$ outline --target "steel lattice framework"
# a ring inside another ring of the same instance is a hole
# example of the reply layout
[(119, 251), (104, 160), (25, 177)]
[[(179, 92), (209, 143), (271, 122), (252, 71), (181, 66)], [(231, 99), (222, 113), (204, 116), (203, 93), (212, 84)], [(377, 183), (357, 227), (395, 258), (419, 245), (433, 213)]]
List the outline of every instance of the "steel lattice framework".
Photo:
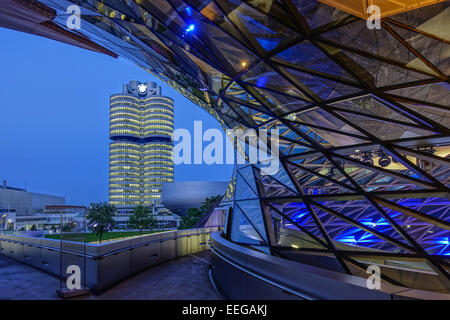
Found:
[[(115, 53), (129, 58), (172, 86), (216, 117), (224, 128), (278, 129), (280, 133), (279, 153), (282, 169), (274, 176), (261, 175), (258, 165), (239, 166), (233, 176), (234, 206), (230, 239), (276, 254), (293, 258), (299, 255), (328, 257), (337, 263), (334, 269), (358, 275), (369, 262), (383, 264), (384, 281), (415, 287), (414, 282), (406, 283), (389, 264), (435, 276), (429, 286), (436, 290), (449, 291), (450, 219), (449, 205), (450, 155), (450, 88), (449, 84), (450, 62), (449, 3), (445, 2), (382, 18), (381, 29), (369, 29), (364, 20), (315, 0), (244, 1), (234, 0), (123, 0), (83, 1), (41, 0), (44, 4), (56, 10), (55, 22), (64, 28), (67, 17), (66, 8), (71, 3), (82, 6), (82, 26), (78, 32)], [(379, 160), (389, 161), (386, 166), (379, 165)]]

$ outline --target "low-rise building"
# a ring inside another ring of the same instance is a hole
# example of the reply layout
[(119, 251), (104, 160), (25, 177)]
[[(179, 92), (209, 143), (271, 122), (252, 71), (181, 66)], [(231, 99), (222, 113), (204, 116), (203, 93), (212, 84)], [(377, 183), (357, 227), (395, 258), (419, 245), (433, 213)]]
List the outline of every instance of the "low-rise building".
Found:
[(83, 230), (84, 222), (84, 212), (86, 208), (82, 206), (64, 205), (49, 205), (44, 207), (43, 213), (36, 213), (32, 216), (23, 216), (15, 217), (15, 230), (29, 230), (33, 228), (40, 230), (60, 229), (61, 222), (63, 226), (69, 223), (73, 223), (73, 231), (79, 231)]
[[(157, 220), (156, 229), (177, 229), (181, 222), (181, 217), (175, 214), (170, 212), (168, 209), (161, 205), (156, 205), (152, 206), (151, 205), (153, 217)], [(117, 229), (130, 229), (129, 223), (129, 219), (133, 212), (129, 212), (123, 213), (125, 212), (118, 211), (118, 213), (114, 216), (115, 226), (113, 226)]]
[(22, 216), (31, 216), (37, 213), (42, 213), (46, 205), (65, 205), (65, 197), (45, 194), (30, 192), (25, 189), (8, 186), (6, 180), (4, 180), (0, 188), (0, 208), (9, 212), (15, 211), (17, 217)]
[(34, 228), (38, 229), (41, 226), (48, 224), (48, 216), (43, 216), (46, 206), (51, 205), (65, 205), (65, 197), (26, 191), (26, 189), (8, 186), (6, 180), (3, 180), (2, 184), (0, 187), (0, 230), (24, 230)]

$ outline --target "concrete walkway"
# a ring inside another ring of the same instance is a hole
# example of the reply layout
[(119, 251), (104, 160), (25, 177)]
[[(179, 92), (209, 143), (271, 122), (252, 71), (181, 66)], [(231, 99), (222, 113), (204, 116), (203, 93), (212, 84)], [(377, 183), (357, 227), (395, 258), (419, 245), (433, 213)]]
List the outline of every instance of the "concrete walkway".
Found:
[(59, 299), (55, 291), (59, 286), (59, 281), (56, 277), (21, 263), (17, 262), (2, 255), (0, 255), (0, 299), (23, 300), (40, 300)]
[[(208, 250), (192, 255), (179, 258), (154, 267), (140, 273), (114, 286), (99, 296), (91, 295), (81, 299), (89, 299), (142, 300), (179, 300), (188, 299), (211, 300), (218, 298), (209, 280), (208, 273), (208, 266), (211, 254)], [(0, 255), (0, 299), (28, 300), (43, 299), (60, 299), (55, 295), (55, 290), (60, 284), (57, 278), (26, 265), (14, 261)]]

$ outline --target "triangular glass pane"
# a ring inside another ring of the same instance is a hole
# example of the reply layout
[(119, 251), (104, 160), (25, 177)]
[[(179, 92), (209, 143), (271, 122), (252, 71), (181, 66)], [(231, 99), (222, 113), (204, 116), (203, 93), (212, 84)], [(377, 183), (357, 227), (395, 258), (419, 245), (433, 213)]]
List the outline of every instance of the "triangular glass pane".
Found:
[(341, 115), (356, 125), (367, 131), (381, 140), (387, 141), (388, 140), (392, 140), (409, 138), (413, 137), (428, 136), (436, 134), (436, 132), (400, 124), (395, 123), (389, 123), (378, 119), (374, 119), (369, 116), (356, 115), (343, 112), (336, 112)]
[[(442, 255), (450, 255), (450, 231), (439, 227), (401, 212), (380, 204), (380, 205), (392, 218), (396, 220), (401, 227), (405, 231), (429, 254)], [(426, 214), (442, 220), (443, 221), (449, 221), (450, 217), (450, 213), (448, 209), (450, 205), (448, 199), (442, 198), (429, 198), (427, 199), (400, 199), (395, 202), (402, 207), (414, 209)]]
[(315, 93), (322, 99), (326, 100), (346, 95), (354, 94), (362, 91), (362, 89), (324, 78), (319, 77), (296, 70), (289, 68), (285, 69), (300, 82)]
[(233, 242), (243, 243), (259, 245), (264, 243), (264, 241), (259, 234), (252, 225), (247, 218), (236, 205), (233, 210), (232, 222), (231, 233), (230, 237)]
[[(367, 52), (371, 54), (402, 62), (406, 65), (410, 64), (411, 67), (415, 67), (414, 62), (417, 58), (411, 51), (384, 28), (378, 29), (371, 29), (367, 28), (366, 21), (361, 20), (331, 31), (322, 35), (324, 38), (348, 47)], [(433, 73), (435, 72), (424, 64), (420, 64), (418, 69), (427, 72)]]
[(276, 48), (279, 44), (281, 40), (280, 38), (276, 39), (269, 38), (257, 37), (256, 39), (261, 46), (263, 48), (267, 51), (270, 51)]
[[(440, 124), (445, 127), (450, 128), (450, 111), (445, 111), (444, 109), (426, 105), (426, 103), (422, 104), (415, 104), (402, 102), (403, 105), (412, 110), (427, 118), (432, 120), (435, 122)], [(449, 94), (450, 97), (450, 91)]]
[[(306, 157), (290, 160), (294, 164), (299, 165), (303, 171), (296, 171), (296, 177), (300, 183), (304, 183), (308, 181), (312, 176), (308, 175), (303, 168), (308, 169), (314, 173), (324, 175), (332, 179), (332, 180), (341, 182), (343, 184), (348, 185), (350, 190), (354, 187), (352, 183), (344, 176), (340, 170), (325, 157), (320, 154), (320, 155), (313, 157)], [(318, 193), (321, 191), (313, 188), (312, 189), (305, 187), (304, 193), (310, 194)], [(347, 167), (343, 167), (341, 162), (338, 160), (335, 161), (342, 166), (340, 167), (347, 172)], [(295, 171), (294, 165), (292, 168), (294, 173)], [(316, 174), (313, 178), (317, 176)]]
[(366, 97), (361, 97), (331, 104), (332, 107), (340, 108), (342, 112), (346, 111), (351, 114), (357, 113), (376, 116), (381, 117), (392, 120), (397, 120), (405, 122), (416, 123), (412, 120), (389, 107), (384, 105), (380, 102), (370, 96), (364, 96)]
[(293, 46), (275, 55), (273, 59), (275, 61), (280, 61), (299, 66), (316, 71), (333, 76), (343, 78), (348, 80), (355, 81), (351, 76), (346, 73), (343, 69), (328, 57), (318, 48), (310, 43), (309, 41), (305, 40), (303, 42)]
[[(403, 253), (409, 253), (409, 251), (395, 245), (369, 232), (372, 228), (382, 233), (391, 231), (392, 228), (385, 219), (378, 217), (379, 214), (367, 207), (368, 212), (360, 214), (357, 221), (367, 226), (367, 230), (362, 229), (336, 216), (330, 214), (314, 206), (313, 206), (316, 213), (321, 221), (323, 226), (330, 237), (339, 244), (339, 248), (343, 250), (361, 250), (361, 248), (374, 249), (390, 252)], [(371, 217), (374, 212), (377, 217)]]
[(234, 200), (234, 196), (236, 188), (236, 172), (234, 171), (231, 178), (225, 193), (224, 197), (223, 202), (230, 201)]
[(236, 185), (235, 200), (239, 200), (252, 199), (258, 198), (258, 197), (253, 188), (250, 187), (245, 181), (239, 173), (236, 176)]
[(227, 103), (224, 100), (220, 99), (214, 108), (216, 112), (218, 112), (221, 116), (221, 117), (228, 126), (229, 128), (233, 129), (237, 127), (248, 126), (248, 125), (243, 118), (239, 116), (233, 108)]
[(259, 200), (245, 200), (243, 201), (236, 201), (236, 205), (240, 208), (247, 218), (258, 232), (262, 236), (264, 240), (267, 240), (263, 216), (263, 213), (260, 206)]
[[(390, 27), (406, 41), (410, 45), (416, 50), (426, 59), (435, 66), (446, 75), (450, 75), (449, 55), (450, 49), (450, 44), (431, 38), (404, 28), (401, 28), (391, 23)], [(411, 61), (409, 65), (414, 62), (416, 61)], [(430, 70), (428, 66), (425, 67)], [(415, 60), (419, 60), (417, 57)]]
[(298, 110), (310, 104), (310, 102), (301, 100), (300, 98), (267, 90), (260, 88), (255, 88), (256, 91), (260, 93), (262, 97), (269, 101), (273, 107), (271, 111), (278, 115)]
[(274, 19), (269, 15), (267, 15), (259, 11), (244, 3), (239, 3), (239, 5), (233, 4), (230, 2), (225, 9), (228, 18), (236, 25), (237, 25), (250, 41), (253, 39), (257, 39), (262, 48), (268, 51), (272, 50), (278, 45), (286, 42), (293, 38), (297, 37), (299, 33)]
[(298, 129), (301, 131), (302, 127), (298, 128), (298, 125), (295, 123), (291, 123), (291, 126), (287, 126), (286, 124), (279, 121), (278, 120), (275, 127), (274, 128), (278, 129), (279, 134), (279, 138), (282, 143), (284, 139), (286, 139), (285, 143), (292, 142), (309, 147), (311, 144), (307, 141), (301, 135), (297, 133), (294, 129)]
[(326, 194), (347, 193), (351, 193), (355, 191), (338, 183), (332, 181), (345, 181), (348, 179), (341, 179), (344, 177), (339, 173), (335, 173), (335, 171), (339, 171), (335, 168), (330, 171), (330, 167), (326, 168), (321, 172), (316, 172), (325, 176), (329, 179), (322, 178), (318, 175), (302, 169), (294, 165), (288, 164), (288, 167), (291, 173), (294, 175), (298, 182), (302, 187), (305, 194)]
[[(390, 237), (405, 244), (412, 246), (399, 234), (384, 216), (366, 199), (357, 199), (353, 200), (329, 201), (318, 202), (319, 204), (326, 208), (334, 211), (342, 215), (358, 222)], [(400, 225), (403, 223), (394, 218), (394, 221)]]
[(236, 72), (240, 72), (242, 68), (241, 64), (244, 60), (247, 64), (251, 64), (257, 57), (244, 47), (237, 41), (235, 40), (229, 35), (213, 24), (200, 20), (198, 22), (204, 33), (211, 36), (207, 38), (203, 38), (208, 42), (206, 44), (217, 53), (216, 57), (220, 63), (228, 65)]
[(293, 142), (289, 141), (280, 140), (280, 144), (279, 150), (280, 148), (280, 154), (288, 156), (292, 156), (301, 154), (307, 152), (311, 151), (314, 149), (307, 147), (303, 146)]
[[(288, 217), (292, 220), (297, 224), (309, 230), (313, 234), (319, 237), (321, 237), (320, 231), (309, 212), (307, 206), (302, 202), (297, 202), (294, 201), (290, 202), (270, 202), (269, 204), (284, 215)], [(286, 221), (287, 227), (295, 228), (293, 224), (292, 225)]]
[(332, 23), (336, 21), (344, 18), (350, 15), (343, 11), (341, 11), (331, 6), (325, 5), (319, 1), (303, 0), (293, 0), (292, 2), (301, 15), (305, 18), (311, 29), (317, 28), (323, 25)]
[(254, 180), (253, 167), (251, 166), (247, 166), (240, 169), (239, 168), (239, 173), (250, 187), (252, 188), (253, 192), (257, 193), (258, 190)]
[(433, 103), (440, 105), (444, 107), (444, 109), (450, 105), (450, 96), (449, 92), (450, 88), (450, 84), (443, 82), (439, 83), (399, 89), (388, 91), (389, 93), (407, 98), (414, 99), (421, 101)]
[(270, 175), (270, 177), (278, 181), (284, 185), (288, 188), (290, 188), (290, 192), (296, 192), (296, 189), (289, 176), (280, 162), (277, 172), (276, 170), (276, 173)]
[(262, 187), (262, 192), (261, 196), (264, 197), (279, 197), (296, 196), (297, 194), (286, 186), (273, 178), (269, 175), (261, 175), (259, 181)]
[(416, 190), (433, 188), (432, 187), (426, 178), (420, 176), (416, 173), (408, 170), (399, 163), (392, 163), (386, 167), (379, 166), (378, 161), (379, 159), (370, 158), (366, 159), (348, 158), (344, 157), (342, 158), (334, 158), (338, 161), (341, 161), (344, 165), (345, 171), (356, 183), (369, 192), (382, 191)]
[(306, 248), (309, 249), (313, 248), (326, 250), (326, 248), (313, 237), (311, 232), (308, 234), (309, 231), (305, 232), (301, 230), (294, 224), (285, 217), (281, 215), (275, 210), (269, 206), (269, 211), (271, 216), (273, 231), (274, 229), (275, 239), (276, 245), (280, 247), (295, 249), (302, 249)]
[(340, 59), (346, 59), (350, 58), (353, 62), (348, 64), (348, 67), (352, 69), (356, 73), (367, 83), (372, 86), (380, 87), (397, 84), (411, 82), (419, 80), (431, 79), (431, 76), (396, 66), (349, 52), (341, 51), (337, 58)]
[(259, 63), (241, 76), (239, 80), (253, 84), (261, 88), (265, 88), (280, 92), (285, 92), (293, 96), (296, 96), (304, 100), (308, 101), (310, 99), (307, 97), (293, 85), (285, 79), (277, 72), (273, 69), (264, 63)]
[[(316, 108), (314, 109), (297, 113), (295, 116), (295, 122), (301, 122), (305, 125), (309, 124), (318, 126), (322, 127), (326, 129), (331, 129), (355, 135), (361, 136), (365, 138), (364, 134), (360, 132), (351, 126), (327, 112), (321, 108)], [(312, 129), (316, 129), (316, 127), (311, 127)]]
[[(271, 116), (267, 115), (267, 114), (260, 111), (254, 110), (261, 106), (253, 106), (250, 108), (243, 105), (240, 105), (230, 101), (228, 101), (235, 111), (240, 117), (244, 118), (249, 125), (251, 127), (255, 127), (273, 119), (275, 119)], [(266, 110), (266, 108), (262, 108), (264, 109)]]
[(229, 100), (234, 101), (240, 105), (249, 107), (255, 110), (267, 113), (271, 112), (263, 105), (257, 100), (247, 91), (245, 90), (239, 85), (235, 81), (233, 84), (227, 89), (225, 97)]

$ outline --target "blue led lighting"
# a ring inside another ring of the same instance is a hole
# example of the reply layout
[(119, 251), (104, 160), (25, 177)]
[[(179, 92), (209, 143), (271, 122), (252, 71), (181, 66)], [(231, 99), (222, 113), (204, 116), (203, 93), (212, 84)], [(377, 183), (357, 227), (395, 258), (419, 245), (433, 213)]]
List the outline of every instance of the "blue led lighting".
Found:
[(338, 241), (346, 243), (357, 243), (358, 241), (356, 240), (354, 236), (346, 236), (348, 237), (344, 237), (337, 239)]
[(292, 218), (294, 219), (292, 220), (296, 221), (296, 220), (301, 218), (307, 214), (307, 212), (304, 212), (300, 213)]
[(436, 244), (448, 245), (450, 244), (449, 239), (448, 237), (445, 237), (441, 238), (437, 238), (435, 241)]
[(374, 221), (370, 219), (364, 219), (359, 222), (362, 222), (360, 223), (373, 228), (374, 228), (378, 226), (386, 226), (390, 224), (385, 220), (382, 218), (381, 218), (376, 221)]
[(188, 33), (191, 32), (195, 30), (195, 26), (194, 24), (190, 24), (185, 30), (187, 34)]
[[(324, 226), (331, 231), (330, 237), (335, 241), (347, 244), (370, 248), (376, 248), (384, 250), (399, 249), (373, 234), (360, 228), (349, 225), (345, 227), (346, 223), (338, 219), (327, 219), (328, 215), (320, 211), (318, 217), (325, 222)], [(332, 209), (338, 210), (341, 214), (350, 216), (363, 225), (401, 241), (400, 235), (393, 229), (390, 223), (375, 210), (370, 207), (360, 216), (354, 217), (351, 209), (341, 208), (329, 202), (323, 201), (319, 203), (325, 206), (331, 206)], [(429, 253), (442, 256), (450, 256), (450, 238), (447, 234), (443, 234), (428, 232), (426, 238), (419, 241)], [(289, 217), (299, 225), (308, 228), (315, 225), (314, 224), (306, 206), (302, 201), (298, 203), (292, 203), (288, 206), (290, 210)], [(396, 202), (404, 206), (422, 210), (426, 212), (435, 206), (448, 205), (448, 199), (432, 198), (428, 198), (427, 206), (422, 209), (418, 207), (424, 202), (417, 199), (402, 199)], [(416, 220), (405, 217), (405, 215), (397, 211), (387, 208), (386, 213), (398, 223), (405, 231), (409, 233), (416, 229), (416, 225), (421, 225), (425, 223), (421, 222), (416, 222)], [(346, 228), (342, 231), (334, 233), (333, 227)], [(311, 230), (317, 236), (322, 237), (320, 230)]]
[(266, 51), (270, 51), (277, 47), (280, 42), (280, 39), (272, 39), (258, 38), (256, 39), (260, 44)]

